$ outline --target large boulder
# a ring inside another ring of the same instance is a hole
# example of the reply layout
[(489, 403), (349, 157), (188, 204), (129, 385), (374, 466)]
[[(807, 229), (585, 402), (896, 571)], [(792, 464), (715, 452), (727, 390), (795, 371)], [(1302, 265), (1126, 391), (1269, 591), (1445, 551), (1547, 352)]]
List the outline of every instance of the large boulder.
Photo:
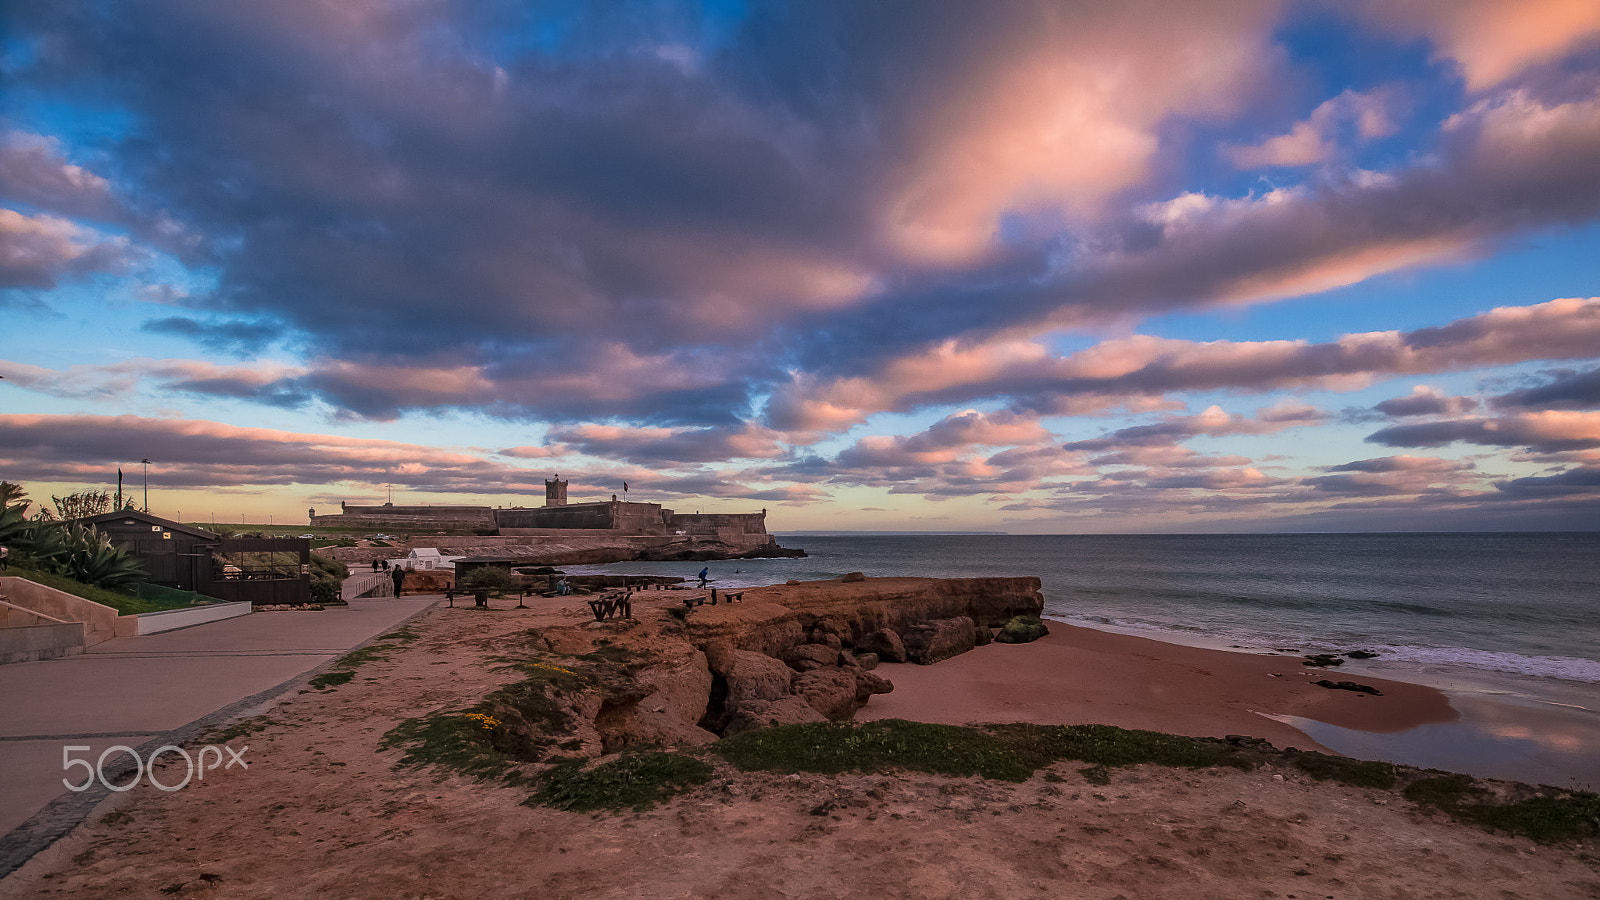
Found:
[(807, 644), (794, 647), (784, 654), (783, 661), (796, 670), (803, 672), (826, 666), (835, 665), (838, 661), (840, 651), (823, 644)]
[(1028, 616), (1016, 616), (1007, 622), (995, 639), (997, 642), (1013, 644), (1031, 642), (1048, 634), (1048, 628), (1040, 618)]
[(855, 674), (857, 685), (856, 697), (859, 702), (864, 705), (872, 695), (891, 693), (894, 688), (893, 684), (886, 678), (864, 670), (856, 670)]
[(819, 713), (830, 720), (841, 721), (850, 719), (860, 706), (856, 696), (858, 683), (854, 671), (838, 668), (814, 669), (795, 678), (794, 691)]
[(893, 684), (881, 676), (855, 668), (823, 668), (804, 673), (797, 677), (794, 683), (795, 693), (806, 701), (816, 711), (830, 720), (848, 721), (875, 694), (888, 693), (893, 690)]
[(732, 653), (734, 660), (733, 666), (725, 675), (728, 691), (726, 704), (730, 708), (736, 708), (750, 700), (773, 701), (791, 694), (792, 670), (781, 661), (761, 653), (751, 651), (737, 650)]
[(881, 629), (868, 634), (855, 644), (858, 657), (864, 653), (874, 654), (881, 662), (902, 663), (907, 659), (906, 648), (899, 634), (890, 629)]
[(969, 651), (975, 646), (975, 631), (976, 625), (972, 619), (964, 616), (937, 620), (908, 627), (904, 639), (905, 655), (908, 660), (921, 664), (932, 664)]
[(814, 722), (824, 722), (828, 720), (802, 698), (797, 696), (787, 696), (774, 701), (750, 700), (732, 708), (729, 723), (722, 732), (723, 737), (730, 737), (743, 732), (767, 727)]

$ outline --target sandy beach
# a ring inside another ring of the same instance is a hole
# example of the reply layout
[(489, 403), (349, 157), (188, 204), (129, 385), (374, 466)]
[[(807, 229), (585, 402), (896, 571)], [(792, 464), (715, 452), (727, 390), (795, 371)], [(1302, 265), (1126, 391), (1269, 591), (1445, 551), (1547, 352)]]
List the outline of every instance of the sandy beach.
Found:
[[(1306, 667), (1299, 656), (1250, 654), (1191, 647), (1051, 622), (1049, 636), (1023, 645), (992, 644), (934, 666), (895, 668), (895, 692), (876, 699), (857, 719), (898, 718), (953, 724), (992, 722), (1031, 722), (1049, 724), (1105, 724), (1198, 736), (1247, 735), (1264, 738), (1281, 747), (1325, 750), (1305, 733), (1266, 716), (1299, 716), (1365, 732), (1398, 732), (1425, 724), (1454, 721), (1459, 715), (1440, 691), (1416, 684), (1341, 674), (1338, 668)], [(1347, 681), (1374, 687), (1380, 695), (1316, 686), (1316, 680)]]
[[(400, 751), (381, 749), (380, 738), (405, 718), (436, 709), (465, 709), (509, 678), (491, 661), (532, 629), (573, 626), (576, 634), (624, 634), (607, 626), (579, 627), (590, 616), (579, 600), (517, 611), (497, 600), (491, 612), (436, 607), (412, 624), (417, 638), (362, 666), (351, 682), (325, 690), (293, 689), (253, 721), (250, 770), (225, 772), (191, 789), (164, 794), (142, 787), (106, 802), (86, 825), (0, 884), (0, 896), (431, 897), (527, 896), (605, 898), (1083, 897), (1088, 898), (1591, 898), (1600, 893), (1600, 847), (1593, 841), (1546, 845), (1457, 822), (1387, 791), (1314, 780), (1293, 767), (1269, 764), (1251, 771), (1131, 766), (1094, 781), (1079, 763), (1057, 762), (1022, 784), (911, 773), (822, 775), (741, 772), (721, 764), (713, 781), (645, 812), (581, 814), (525, 804), (529, 789), (396, 765)], [(990, 645), (933, 666), (880, 665), (896, 689), (874, 698), (856, 718), (903, 717), (939, 722), (1094, 722), (1196, 735), (1252, 735), (1285, 747), (1318, 748), (1306, 735), (1262, 714), (1304, 716), (1379, 733), (1452, 720), (1456, 711), (1432, 688), (1363, 678), (1383, 693), (1372, 697), (1308, 684), (1337, 671), (1304, 672), (1299, 659), (1197, 649), (1052, 624), (1049, 638), (1027, 645)], [(639, 634), (668, 619), (665, 599), (638, 604)]]

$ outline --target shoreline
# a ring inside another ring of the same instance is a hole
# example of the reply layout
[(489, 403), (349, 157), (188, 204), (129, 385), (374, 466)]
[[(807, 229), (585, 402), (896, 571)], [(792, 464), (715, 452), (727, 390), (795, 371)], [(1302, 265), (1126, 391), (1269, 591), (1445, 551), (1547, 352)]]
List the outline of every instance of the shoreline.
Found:
[[(1186, 644), (1050, 620), (1051, 635), (1029, 645), (993, 644), (931, 666), (895, 665), (882, 670), (896, 685), (894, 693), (875, 697), (856, 719), (902, 718), (949, 724), (1032, 722), (1044, 724), (1102, 724), (1199, 736), (1251, 735), (1279, 745), (1465, 772), (1476, 775), (1589, 789), (1600, 787), (1600, 714), (1556, 701), (1499, 690), (1449, 674), (1396, 671), (1393, 663), (1352, 665), (1326, 669), (1302, 666), (1300, 657)], [(1369, 684), (1384, 693), (1379, 697), (1312, 685), (1321, 679)]]

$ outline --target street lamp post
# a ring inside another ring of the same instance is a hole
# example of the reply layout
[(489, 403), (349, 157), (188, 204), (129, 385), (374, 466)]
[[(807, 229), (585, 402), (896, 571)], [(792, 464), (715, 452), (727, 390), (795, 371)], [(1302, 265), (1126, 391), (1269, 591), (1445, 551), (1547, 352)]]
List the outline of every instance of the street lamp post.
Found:
[(141, 462), (143, 466), (143, 492), (144, 496), (143, 511), (149, 513), (148, 496), (148, 466), (151, 461), (147, 458), (143, 458)]

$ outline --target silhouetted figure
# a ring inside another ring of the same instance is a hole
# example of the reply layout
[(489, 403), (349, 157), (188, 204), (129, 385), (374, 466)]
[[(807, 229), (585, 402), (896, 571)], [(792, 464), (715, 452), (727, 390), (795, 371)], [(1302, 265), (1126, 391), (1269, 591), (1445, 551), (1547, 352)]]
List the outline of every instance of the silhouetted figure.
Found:
[(394, 589), (394, 596), (398, 597), (401, 596), (405, 574), (405, 570), (397, 566), (392, 569), (392, 577)]

